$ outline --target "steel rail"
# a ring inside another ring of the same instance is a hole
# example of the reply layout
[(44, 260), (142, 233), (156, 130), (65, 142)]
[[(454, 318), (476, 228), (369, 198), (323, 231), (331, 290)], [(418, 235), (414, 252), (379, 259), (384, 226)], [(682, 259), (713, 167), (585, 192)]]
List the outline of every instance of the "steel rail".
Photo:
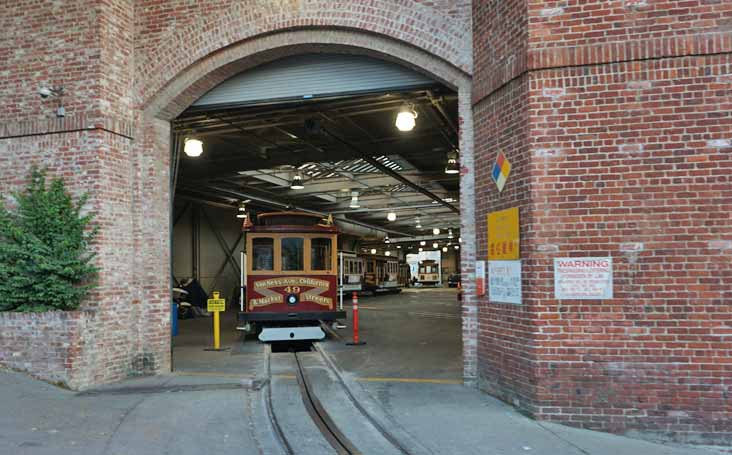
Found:
[(377, 431), (398, 450), (405, 455), (411, 455), (412, 451), (407, 448), (399, 441), (380, 423), (369, 413), (354, 395), (346, 383), (339, 369), (335, 366), (330, 358), (326, 356), (317, 342), (313, 344), (314, 350), (320, 355), (324, 362), (337, 379), (341, 386), (352, 403)]
[(296, 352), (293, 352), (297, 367), (296, 374), (303, 402), (308, 413), (319, 430), (339, 455), (362, 455), (362, 453), (358, 450), (338, 427), (313, 392), (304, 370)]

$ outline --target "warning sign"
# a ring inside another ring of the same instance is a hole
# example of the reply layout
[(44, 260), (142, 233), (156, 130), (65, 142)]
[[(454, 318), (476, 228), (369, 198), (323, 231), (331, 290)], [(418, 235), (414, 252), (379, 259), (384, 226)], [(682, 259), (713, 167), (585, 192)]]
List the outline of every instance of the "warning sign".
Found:
[(476, 294), (478, 296), (484, 296), (486, 291), (485, 290), (485, 261), (476, 261), (475, 268), (475, 272)]
[(207, 311), (210, 312), (221, 312), (225, 311), (225, 299), (213, 298), (215, 299), (208, 299), (207, 302)]
[(554, 275), (555, 299), (563, 299), (596, 300), (613, 298), (613, 270), (611, 257), (585, 257), (581, 258), (554, 258)]
[(488, 260), (512, 260), (519, 259), (519, 209), (515, 207), (509, 209), (492, 212), (487, 215)]

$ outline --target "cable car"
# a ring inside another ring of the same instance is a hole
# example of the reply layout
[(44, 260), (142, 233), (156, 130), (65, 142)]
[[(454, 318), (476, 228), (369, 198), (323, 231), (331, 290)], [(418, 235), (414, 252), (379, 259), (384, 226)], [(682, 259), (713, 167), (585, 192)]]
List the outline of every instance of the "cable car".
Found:
[(419, 263), (418, 270), (418, 281), (422, 286), (435, 285), (435, 286), (440, 283), (439, 266), (436, 260), (424, 260)]
[(341, 274), (343, 281), (343, 290), (345, 293), (360, 292), (362, 289), (363, 261), (355, 252), (341, 251), (339, 254), (341, 255), (343, 268)]
[(334, 225), (322, 222), (322, 216), (299, 212), (273, 212), (258, 215), (256, 225), (245, 225), (247, 258), (246, 271), (246, 293), (244, 310), (239, 313), (239, 319), (250, 332), (260, 327), (259, 340), (266, 342), (274, 341), (322, 339), (326, 336), (320, 326), (320, 322), (330, 322), (346, 318), (346, 313), (337, 307), (337, 229)]
[(369, 254), (364, 254), (360, 256), (364, 263), (363, 290), (373, 294), (395, 292), (402, 292), (398, 282), (398, 278), (399, 262), (397, 258), (388, 256)]

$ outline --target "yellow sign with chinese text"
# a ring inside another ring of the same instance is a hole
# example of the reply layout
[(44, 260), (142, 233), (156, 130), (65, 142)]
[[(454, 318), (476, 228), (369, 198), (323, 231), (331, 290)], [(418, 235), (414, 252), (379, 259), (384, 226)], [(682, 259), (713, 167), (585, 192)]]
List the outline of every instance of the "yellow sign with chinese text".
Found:
[(489, 213), (487, 217), (488, 243), (488, 260), (516, 260), (520, 258), (519, 249), (519, 209), (516, 207), (508, 209)]

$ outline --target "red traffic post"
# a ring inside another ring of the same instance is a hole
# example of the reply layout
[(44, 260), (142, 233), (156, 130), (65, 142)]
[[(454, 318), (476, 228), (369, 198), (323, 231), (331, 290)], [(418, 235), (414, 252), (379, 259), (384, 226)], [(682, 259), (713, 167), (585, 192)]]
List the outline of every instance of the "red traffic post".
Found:
[(353, 321), (353, 341), (345, 344), (350, 345), (365, 345), (366, 342), (360, 341), (359, 336), (359, 329), (358, 306), (358, 299), (357, 292), (353, 290), (352, 299)]

